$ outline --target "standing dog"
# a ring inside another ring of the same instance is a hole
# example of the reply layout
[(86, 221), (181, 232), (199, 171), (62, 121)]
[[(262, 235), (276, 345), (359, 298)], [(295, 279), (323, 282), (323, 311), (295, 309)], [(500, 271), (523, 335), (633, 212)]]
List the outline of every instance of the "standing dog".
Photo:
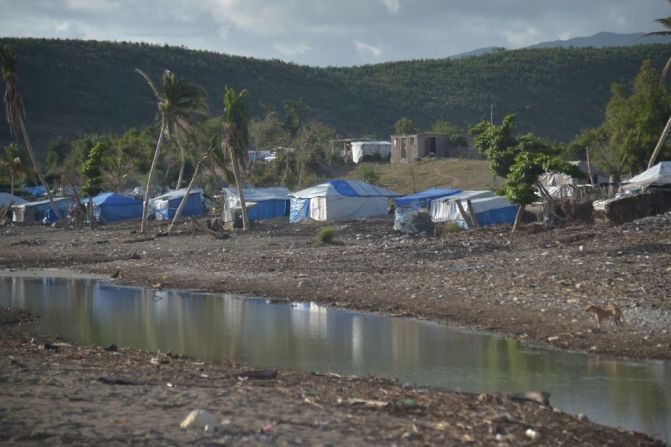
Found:
[(594, 313), (598, 323), (598, 328), (601, 329), (601, 320), (608, 318), (612, 318), (617, 326), (621, 326), (623, 323), (622, 313), (618, 306), (613, 304), (609, 305), (604, 308), (599, 307), (591, 304), (584, 310), (587, 312), (592, 312)]

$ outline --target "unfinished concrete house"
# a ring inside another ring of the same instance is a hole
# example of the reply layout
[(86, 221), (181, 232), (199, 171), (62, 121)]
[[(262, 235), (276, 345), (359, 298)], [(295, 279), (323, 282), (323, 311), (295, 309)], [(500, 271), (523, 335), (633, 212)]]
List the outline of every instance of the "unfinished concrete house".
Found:
[(456, 146), (452, 144), (449, 135), (429, 133), (420, 133), (422, 134), (391, 135), (391, 162), (394, 163), (415, 161), (427, 157), (468, 158), (479, 159), (479, 154), (473, 149), (469, 150), (469, 146)]

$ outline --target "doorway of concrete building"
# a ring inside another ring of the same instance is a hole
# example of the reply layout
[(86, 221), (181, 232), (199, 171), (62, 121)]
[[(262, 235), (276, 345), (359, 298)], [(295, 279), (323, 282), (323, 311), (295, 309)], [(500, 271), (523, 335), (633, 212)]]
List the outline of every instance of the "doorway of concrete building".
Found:
[(436, 137), (427, 137), (425, 141), (425, 145), (426, 153), (431, 156), (435, 156), (436, 154)]

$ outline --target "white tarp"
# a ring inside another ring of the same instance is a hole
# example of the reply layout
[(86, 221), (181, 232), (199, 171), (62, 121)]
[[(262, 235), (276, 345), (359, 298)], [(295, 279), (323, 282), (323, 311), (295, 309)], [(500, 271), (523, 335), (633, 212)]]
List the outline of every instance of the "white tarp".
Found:
[(462, 207), (466, 208), (465, 200), (470, 200), (496, 196), (492, 191), (464, 191), (460, 193), (433, 200), (431, 204), (431, 218), (432, 222), (443, 222), (456, 221), (456, 217), (459, 215), (456, 200), (462, 200)]
[(299, 222), (308, 218), (320, 221), (359, 218), (386, 215), (388, 211), (388, 199), (399, 195), (391, 191), (355, 180), (331, 180), (331, 181), (291, 194), (291, 204), (290, 223)]
[[(243, 192), (246, 202), (259, 202), (271, 200), (288, 200), (290, 192), (288, 188), (284, 187), (269, 187), (265, 188), (243, 188)], [(241, 207), (238, 192), (236, 188), (222, 188), (225, 195), (225, 209), (236, 209)]]
[(366, 156), (377, 154), (384, 160), (390, 158), (391, 154), (391, 143), (387, 141), (351, 141), (352, 157), (353, 163), (358, 163)]
[(638, 175), (624, 182), (628, 185), (651, 186), (671, 185), (671, 161), (662, 161)]
[(16, 196), (9, 193), (4, 192), (0, 192), (0, 207), (3, 207), (7, 205), (21, 205), (29, 202), (28, 201)]

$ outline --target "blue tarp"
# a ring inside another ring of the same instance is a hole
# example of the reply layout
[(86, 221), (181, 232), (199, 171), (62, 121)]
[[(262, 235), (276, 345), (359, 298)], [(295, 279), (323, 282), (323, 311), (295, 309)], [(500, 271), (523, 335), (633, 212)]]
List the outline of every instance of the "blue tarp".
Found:
[(310, 199), (292, 198), (290, 202), (290, 223), (295, 223), (300, 222), (309, 218), (309, 209)]
[(288, 214), (288, 210), (289, 198), (285, 200), (280, 200), (280, 199), (260, 201), (248, 208), (248, 218), (253, 221), (260, 220), (270, 219), (278, 217), (287, 216)]
[[(287, 216), (289, 215), (289, 192), (288, 188), (282, 187), (270, 187), (266, 188), (243, 188), (247, 208), (248, 218), (253, 221), (270, 219)], [(241, 207), (237, 189), (233, 188), (224, 188), (223, 190), (225, 197), (224, 211), (229, 210), (239, 210)]]
[[(93, 198), (94, 212), (95, 218), (100, 222), (104, 223), (130, 219), (140, 219), (142, 215), (142, 202), (135, 199), (110, 192), (97, 195)], [(87, 204), (88, 199), (84, 199), (82, 203)]]
[[(173, 219), (177, 209), (180, 204), (182, 199), (186, 192), (186, 188), (170, 192), (157, 197), (150, 202), (155, 215), (156, 219), (161, 220), (169, 220)], [(196, 216), (200, 216), (204, 214), (204, 210), (202, 202), (202, 196), (203, 190), (198, 188), (191, 191), (187, 200), (181, 213), (181, 218)]]
[(435, 199), (456, 194), (462, 191), (458, 189), (444, 188), (431, 188), (424, 191), (395, 199), (396, 207), (406, 206), (410, 206), (414, 209), (423, 208), (431, 208), (431, 201)]
[(32, 195), (36, 197), (38, 197), (46, 195), (46, 189), (42, 186), (35, 186), (33, 187), (24, 187), (24, 190)]

